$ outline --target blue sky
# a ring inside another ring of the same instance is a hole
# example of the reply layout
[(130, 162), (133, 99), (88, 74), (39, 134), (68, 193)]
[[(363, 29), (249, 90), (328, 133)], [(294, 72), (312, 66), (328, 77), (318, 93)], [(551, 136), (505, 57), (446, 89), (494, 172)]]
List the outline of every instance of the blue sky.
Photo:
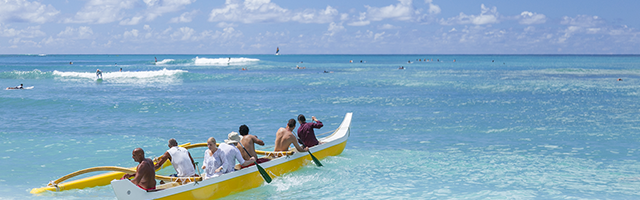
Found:
[(587, 0), (548, 0), (526, 1), (500, 0), (332, 0), (316, 1), (294, 0), (62, 0), (55, 1), (33, 0), (1, 0), (0, 5), (0, 54), (46, 53), (50, 54), (272, 54), (278, 46), (283, 54), (640, 54), (640, 1), (620, 0), (601, 1)]

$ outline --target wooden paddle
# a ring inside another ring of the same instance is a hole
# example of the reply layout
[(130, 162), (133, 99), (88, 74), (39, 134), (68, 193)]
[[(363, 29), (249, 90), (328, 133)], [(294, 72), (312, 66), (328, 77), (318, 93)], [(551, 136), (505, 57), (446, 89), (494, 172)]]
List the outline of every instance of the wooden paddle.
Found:
[[(310, 151), (311, 150), (306, 151), (308, 152), (314, 162), (318, 167), (322, 167), (323, 166), (320, 162)], [(295, 135), (297, 134), (293, 134), (293, 133), (291, 134), (295, 136), (293, 137), (296, 137), (297, 141), (295, 142), (299, 141), (299, 138)]]
[[(258, 160), (254, 161), (255, 165), (257, 166), (258, 170), (266, 182), (269, 183), (273, 180), (272, 179), (264, 169), (259, 165), (258, 165), (257, 161)], [(251, 155), (246, 149), (241, 142), (238, 142), (242, 147), (247, 154), (247, 155), (251, 156)]]

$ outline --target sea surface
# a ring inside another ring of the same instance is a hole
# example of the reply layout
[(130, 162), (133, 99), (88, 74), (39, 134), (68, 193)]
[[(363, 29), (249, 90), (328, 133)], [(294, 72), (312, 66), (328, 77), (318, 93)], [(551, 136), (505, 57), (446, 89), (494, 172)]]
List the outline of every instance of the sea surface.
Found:
[[(134, 148), (142, 147), (148, 157), (161, 156), (167, 149), (167, 139), (176, 138), (179, 143), (201, 143), (211, 136), (221, 141), (243, 124), (248, 125), (251, 133), (265, 141), (265, 150), (272, 149), (277, 129), (299, 114), (316, 117), (325, 124), (316, 134), (335, 130), (347, 112), (353, 112), (351, 134), (344, 152), (338, 156), (323, 159), (324, 168), (310, 164), (299, 170), (274, 179), (273, 183), (226, 197), (235, 199), (640, 199), (640, 56), (634, 55), (248, 55), (35, 55), (0, 55), (0, 85), (2, 89), (22, 84), (33, 89), (0, 91), (0, 199), (116, 199), (110, 186), (33, 195), (28, 192), (74, 171), (95, 166), (136, 166), (130, 154)], [(201, 163), (204, 148), (190, 150), (196, 161)], [(98, 68), (103, 71), (103, 81), (97, 81), (95, 73)]]

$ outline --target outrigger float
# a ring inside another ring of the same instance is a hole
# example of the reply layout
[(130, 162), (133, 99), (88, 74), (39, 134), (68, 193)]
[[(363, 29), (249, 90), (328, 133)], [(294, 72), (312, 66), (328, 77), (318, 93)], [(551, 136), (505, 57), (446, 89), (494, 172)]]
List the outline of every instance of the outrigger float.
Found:
[[(259, 154), (273, 158), (272, 160), (240, 170), (209, 179), (203, 180), (199, 177), (195, 178), (180, 178), (156, 175), (156, 179), (164, 181), (165, 184), (157, 185), (157, 190), (148, 192), (135, 185), (128, 180), (118, 180), (126, 173), (134, 173), (136, 168), (108, 167), (95, 167), (78, 171), (51, 182), (45, 187), (32, 189), (31, 193), (36, 194), (48, 191), (60, 191), (72, 189), (79, 189), (106, 185), (110, 183), (117, 198), (122, 200), (157, 199), (210, 199), (219, 198), (261, 186), (265, 183), (265, 177), (268, 173), (269, 178), (295, 171), (308, 164), (312, 160), (320, 159), (341, 154), (345, 147), (349, 136), (352, 113), (347, 113), (341, 125), (330, 135), (319, 139), (322, 144), (309, 148), (311, 153), (291, 151), (281, 152), (255, 151)], [(62, 182), (72, 177), (95, 171), (116, 171), (64, 183)], [(179, 145), (187, 148), (206, 147), (206, 142), (196, 144), (187, 144)], [(162, 168), (170, 165), (170, 161), (166, 161)]]

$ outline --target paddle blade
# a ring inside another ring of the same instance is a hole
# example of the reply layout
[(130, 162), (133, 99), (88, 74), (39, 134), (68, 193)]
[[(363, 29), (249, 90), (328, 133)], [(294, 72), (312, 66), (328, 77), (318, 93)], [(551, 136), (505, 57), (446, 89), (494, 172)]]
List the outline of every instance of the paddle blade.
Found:
[(264, 179), (267, 183), (270, 183), (272, 180), (268, 173), (260, 166), (259, 166), (256, 161), (256, 165), (258, 169), (258, 170)]
[(322, 167), (323, 166), (317, 158), (309, 151), (308, 151), (311, 157), (314, 162), (318, 167)]

